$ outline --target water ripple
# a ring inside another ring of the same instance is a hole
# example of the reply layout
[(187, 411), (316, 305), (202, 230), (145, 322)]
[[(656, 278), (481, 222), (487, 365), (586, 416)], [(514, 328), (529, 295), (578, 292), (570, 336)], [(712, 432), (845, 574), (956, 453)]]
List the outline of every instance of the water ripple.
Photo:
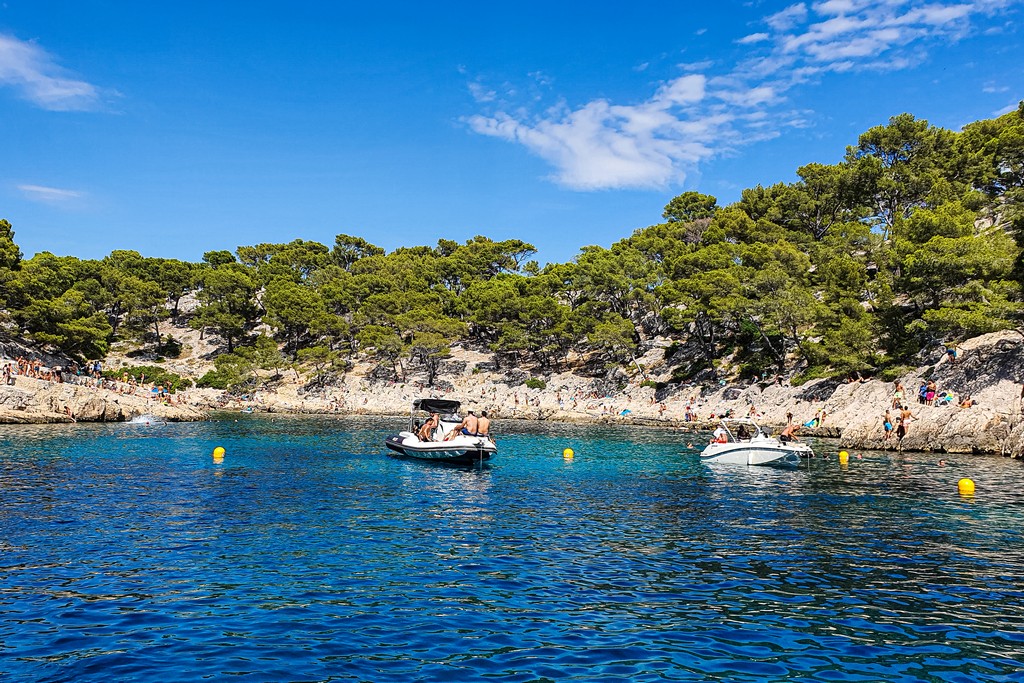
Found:
[[(867, 453), (843, 469), (833, 460), (817, 459), (797, 471), (704, 467), (678, 435), (668, 431), (529, 425), (502, 435), (500, 457), (481, 469), (436, 468), (385, 457), (379, 441), (401, 421), (234, 417), (209, 423), (127, 428), (123, 425), (25, 426), (0, 431), (0, 676), (37, 681), (181, 680), (228, 677), (253, 681), (502, 680), (761, 681), (1024, 681), (1024, 594), (1018, 578), (1023, 559), (1021, 463), (995, 458), (945, 458)], [(956, 480), (973, 477), (980, 493), (971, 499), (956, 494)], [(215, 444), (229, 451), (222, 465), (209, 459)], [(578, 453), (571, 462), (559, 455), (568, 444)]]

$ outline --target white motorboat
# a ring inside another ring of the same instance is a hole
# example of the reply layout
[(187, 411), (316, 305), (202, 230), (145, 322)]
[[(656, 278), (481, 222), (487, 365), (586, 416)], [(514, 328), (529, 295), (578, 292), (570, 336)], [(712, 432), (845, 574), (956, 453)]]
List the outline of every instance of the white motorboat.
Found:
[(701, 462), (747, 465), (760, 465), (790, 467), (799, 465), (802, 457), (813, 457), (813, 452), (810, 445), (797, 441), (784, 442), (766, 433), (753, 419), (747, 418), (723, 419), (720, 426), (715, 432), (716, 435), (701, 454)]
[[(425, 460), (458, 464), (471, 464), (488, 460), (496, 454), (497, 446), (489, 435), (452, 434), (462, 421), (459, 411), (460, 402), (444, 399), (420, 398), (413, 401), (408, 430), (387, 437), (385, 444), (390, 450), (403, 456)], [(427, 440), (421, 439), (416, 434), (433, 412), (439, 416), (439, 423)]]

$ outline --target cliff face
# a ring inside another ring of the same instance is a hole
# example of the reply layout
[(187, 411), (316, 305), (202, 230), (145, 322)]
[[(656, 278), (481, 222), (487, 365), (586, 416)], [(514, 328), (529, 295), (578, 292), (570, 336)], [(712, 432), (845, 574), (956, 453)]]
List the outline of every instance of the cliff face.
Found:
[[(1021, 413), (1022, 384), (1024, 380), (1024, 337), (1014, 332), (1001, 332), (978, 337), (963, 344), (956, 362), (950, 363), (941, 347), (935, 348), (935, 364), (920, 367), (900, 378), (904, 388), (904, 401), (914, 415), (902, 444), (903, 449), (966, 453), (973, 452), (1000, 453), (1019, 456), (1024, 452), (1024, 417)], [(839, 429), (844, 447), (885, 450), (901, 447), (895, 436), (886, 441), (882, 424), (885, 410), (892, 407), (894, 383), (875, 380), (837, 384), (829, 380), (821, 380), (796, 388), (778, 385), (745, 387), (733, 400), (727, 400), (728, 388), (706, 398), (709, 403), (731, 408), (742, 416), (751, 404), (756, 406), (764, 423), (778, 425), (787, 423), (786, 413), (791, 411), (796, 421), (805, 422), (820, 408), (827, 413), (823, 425)], [(958, 402), (943, 406), (920, 405), (917, 398), (919, 385), (926, 380), (934, 380), (939, 392), (952, 391)], [(977, 403), (968, 408), (958, 407), (959, 400), (968, 393)]]
[[(279, 383), (244, 400), (230, 399), (215, 390), (192, 389), (176, 396), (179, 405), (167, 406), (143, 396), (123, 395), (103, 389), (18, 377), (15, 387), (0, 386), (0, 422), (60, 422), (81, 421), (121, 421), (147, 413), (175, 421), (203, 419), (206, 409), (248, 409), (272, 412), (405, 415), (413, 398), (431, 395), (462, 400), (464, 409), (488, 410), (496, 420), (523, 419), (592, 423), (601, 422), (673, 427), (706, 428), (730, 408), (737, 417), (755, 412), (760, 423), (778, 430), (789, 418), (802, 424), (824, 410), (825, 416), (819, 436), (839, 436), (843, 448), (895, 449), (901, 446), (895, 437), (885, 441), (881, 417), (892, 405), (893, 383), (879, 380), (845, 383), (824, 379), (796, 387), (782, 384), (671, 386), (656, 390), (617, 370), (615, 377), (587, 378), (567, 372), (545, 376), (546, 389), (528, 389), (524, 384), (525, 371), (496, 369), (487, 354), (460, 350), (459, 360), (440, 377), (442, 388), (426, 388), (414, 381), (395, 383), (372, 381), (372, 365), (360, 366), (335, 385), (308, 390), (290, 373)], [(902, 449), (1024, 455), (1024, 417), (1021, 413), (1021, 389), (1024, 382), (1024, 336), (1002, 331), (964, 342), (957, 362), (950, 363), (941, 347), (935, 347), (932, 364), (922, 366), (900, 378), (913, 418)], [(916, 396), (922, 380), (935, 380), (939, 391), (953, 391), (958, 402), (943, 407), (919, 405)], [(700, 422), (684, 423), (684, 409), (692, 396)], [(665, 354), (655, 347), (641, 362), (649, 367), (657, 366)], [(978, 403), (968, 408), (959, 408), (958, 401), (967, 393)]]
[(169, 421), (190, 421), (203, 419), (205, 415), (201, 410), (185, 405), (165, 405), (145, 397), (118, 394), (114, 391), (70, 384), (61, 384), (23, 377), (18, 377), (14, 386), (0, 386), (0, 423), (54, 423), (84, 421), (124, 421), (143, 414), (152, 414)]

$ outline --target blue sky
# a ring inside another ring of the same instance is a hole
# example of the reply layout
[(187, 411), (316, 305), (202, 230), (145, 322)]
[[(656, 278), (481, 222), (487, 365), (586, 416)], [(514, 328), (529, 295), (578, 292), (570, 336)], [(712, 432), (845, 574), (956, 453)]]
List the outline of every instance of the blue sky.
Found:
[(569, 261), (584, 244), (607, 245), (657, 221), (667, 200), (688, 189), (715, 195), (723, 205), (736, 200), (744, 187), (794, 180), (798, 165), (837, 162), (859, 133), (905, 111), (950, 129), (1007, 111), (1024, 97), (1022, 0), (826, 0), (822, 2), (444, 3), (247, 3), (0, 0), (0, 217), (10, 220), (26, 257), (43, 250), (97, 259), (118, 248), (197, 262), (204, 251), (299, 238), (332, 244), (336, 233), (355, 234), (388, 249), (471, 237), (519, 238), (536, 245), (540, 262)]

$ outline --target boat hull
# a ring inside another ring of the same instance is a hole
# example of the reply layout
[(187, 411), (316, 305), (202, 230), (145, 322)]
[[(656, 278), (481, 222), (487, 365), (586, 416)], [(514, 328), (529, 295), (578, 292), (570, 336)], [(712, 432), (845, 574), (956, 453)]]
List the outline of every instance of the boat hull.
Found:
[(457, 464), (473, 464), (488, 460), (494, 456), (497, 450), (493, 443), (486, 439), (481, 438), (471, 442), (462, 439), (448, 442), (423, 442), (400, 435), (392, 435), (386, 439), (385, 444), (388, 449), (394, 453), (404, 457), (427, 461)]
[(709, 464), (713, 463), (756, 466), (795, 467), (799, 465), (801, 461), (800, 453), (795, 449), (768, 445), (734, 444), (711, 444), (701, 455), (701, 461)]

